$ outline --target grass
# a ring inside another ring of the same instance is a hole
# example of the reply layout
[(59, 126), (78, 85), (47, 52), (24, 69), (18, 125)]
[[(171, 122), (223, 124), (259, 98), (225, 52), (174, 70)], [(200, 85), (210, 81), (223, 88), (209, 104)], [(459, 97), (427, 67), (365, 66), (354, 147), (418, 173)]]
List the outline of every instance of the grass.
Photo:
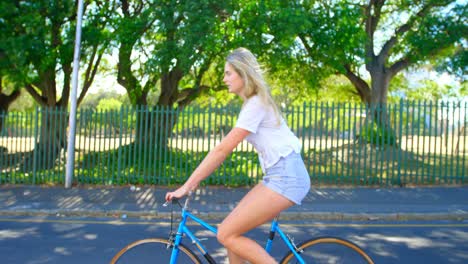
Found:
[(343, 145), (323, 151), (319, 151), (312, 150), (304, 155), (312, 178), (318, 184), (335, 184), (344, 185), (349, 184), (354, 185), (403, 186), (411, 184), (420, 185), (447, 184), (468, 184), (468, 178), (464, 176), (468, 174), (468, 156), (441, 154), (423, 154), (423, 155), (393, 147), (381, 148), (368, 144), (358, 144)]
[[(448, 184), (468, 184), (468, 156), (459, 155), (421, 154), (397, 148), (380, 148), (373, 145), (355, 143), (357, 144), (347, 144), (325, 149), (311, 149), (303, 155), (314, 185), (391, 186)], [(115, 149), (88, 152), (81, 150), (76, 153), (76, 162), (74, 172), (74, 184), (123, 185), (175, 185), (182, 184), (206, 155), (207, 151), (199, 152), (175, 148), (161, 149), (147, 148), (132, 144), (128, 144)], [(235, 152), (226, 159), (222, 166), (202, 183), (206, 185), (247, 186), (257, 183), (262, 176), (262, 172), (255, 153), (241, 150)], [(9, 156), (4, 155), (2, 168), (0, 172), (0, 184), (8, 183), (13, 184), (63, 184), (65, 176), (65, 160), (63, 156), (53, 169), (31, 172), (18, 169), (22, 159), (27, 153), (13, 153)]]

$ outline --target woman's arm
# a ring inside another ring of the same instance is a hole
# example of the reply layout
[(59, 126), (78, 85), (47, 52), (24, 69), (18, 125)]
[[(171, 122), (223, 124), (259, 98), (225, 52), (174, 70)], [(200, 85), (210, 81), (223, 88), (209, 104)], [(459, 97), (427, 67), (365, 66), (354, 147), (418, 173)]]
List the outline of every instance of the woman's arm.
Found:
[(223, 162), (230, 153), (236, 148), (239, 143), (245, 139), (251, 132), (241, 128), (235, 127), (228, 133), (214, 149), (209, 152), (182, 187), (173, 192), (166, 193), (166, 200), (170, 200), (174, 197), (179, 198), (185, 195), (190, 191), (194, 190), (199, 184), (202, 181), (214, 172)]

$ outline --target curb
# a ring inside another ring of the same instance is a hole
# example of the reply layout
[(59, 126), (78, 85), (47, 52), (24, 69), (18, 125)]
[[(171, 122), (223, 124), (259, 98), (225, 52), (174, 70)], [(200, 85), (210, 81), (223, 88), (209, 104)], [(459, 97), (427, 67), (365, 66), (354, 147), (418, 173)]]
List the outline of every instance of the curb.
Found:
[[(355, 214), (345, 213), (323, 212), (306, 213), (302, 212), (282, 212), (280, 219), (287, 220), (320, 220), (324, 221), (328, 220), (343, 221), (403, 221), (420, 220), (427, 221), (444, 220), (457, 221), (468, 221), (468, 213), (381, 213)], [(17, 211), (10, 211), (0, 211), (0, 216), (18, 217), (22, 216), (37, 217), (110, 217), (123, 219), (130, 218), (159, 219), (170, 219), (172, 213), (168, 212), (147, 211), (143, 212), (115, 210), (105, 211), (71, 210), (39, 210)], [(195, 215), (205, 220), (222, 220), (227, 216), (228, 212), (199, 212), (192, 210)], [(176, 211), (173, 215), (178, 216), (180, 212)]]

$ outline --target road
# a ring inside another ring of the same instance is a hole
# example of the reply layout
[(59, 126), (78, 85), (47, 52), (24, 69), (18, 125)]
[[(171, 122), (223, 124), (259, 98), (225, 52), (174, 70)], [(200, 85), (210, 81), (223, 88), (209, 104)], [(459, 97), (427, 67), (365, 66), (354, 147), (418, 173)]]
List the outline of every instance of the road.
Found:
[[(132, 241), (146, 237), (167, 236), (170, 226), (168, 220), (154, 219), (149, 220), (135, 219), (49, 217), (45, 218), (31, 217), (0, 217), (0, 249), (1, 263), (29, 264), (42, 263), (107, 263), (118, 250)], [(361, 246), (378, 264), (395, 263), (422, 263), (426, 264), (453, 263), (468, 263), (468, 220), (452, 222), (439, 221), (411, 222), (346, 222), (282, 221), (283, 230), (293, 236), (296, 241), (301, 241), (311, 236), (318, 236), (329, 235), (343, 237), (353, 241)], [(221, 248), (213, 235), (203, 231), (195, 231), (199, 235), (209, 238), (202, 242), (219, 263), (228, 263), (224, 260), (225, 250)], [(266, 239), (268, 226), (263, 226), (257, 230), (248, 234), (263, 244)], [(279, 258), (284, 255), (283, 251), (274, 253), (275, 257)], [(193, 230), (199, 230), (198, 226), (190, 225)], [(282, 249), (279, 244), (275, 249)], [(137, 258), (134, 263), (139, 263)], [(278, 239), (275, 243), (281, 243)]]

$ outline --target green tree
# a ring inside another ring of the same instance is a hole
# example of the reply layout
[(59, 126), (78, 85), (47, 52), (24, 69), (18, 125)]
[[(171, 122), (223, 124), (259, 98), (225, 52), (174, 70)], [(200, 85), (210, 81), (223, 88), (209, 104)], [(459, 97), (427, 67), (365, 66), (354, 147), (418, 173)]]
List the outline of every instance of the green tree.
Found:
[[(43, 157), (41, 163), (37, 165), (37, 169), (53, 167), (61, 151), (66, 145), (66, 131), (68, 120), (66, 113), (70, 94), (75, 30), (76, 26), (76, 1), (69, 0), (61, 1), (2, 1), (0, 8), (0, 49), (6, 55), (1, 58), (8, 58), (9, 70), (6, 75), (18, 87), (23, 87), (42, 108), (40, 133), (39, 140), (35, 150), (24, 160), (24, 168), (29, 171), (32, 158)], [(81, 101), (91, 84), (93, 80), (107, 43), (102, 38), (105, 31), (106, 21), (98, 5), (105, 5), (106, 1), (90, 1), (86, 0), (82, 44), (82, 64), (84, 71), (84, 78), (79, 101)], [(2, 64), (6, 63), (3, 59)]]
[(273, 47), (289, 47), (289, 52), (296, 61), (309, 67), (318, 76), (325, 74), (340, 74), (345, 76), (353, 85), (356, 92), (364, 103), (370, 106), (367, 117), (375, 121), (379, 130), (393, 133), (385, 110), (391, 80), (400, 72), (411, 67), (415, 68), (424, 63), (442, 58), (447, 58), (454, 54), (458, 47), (464, 47), (468, 27), (466, 21), (467, 14), (466, 5), (449, 0), (406, 0), (400, 1), (392, 0), (290, 1), (286, 2), (273, 0), (267, 2), (274, 8), (271, 14), (270, 33), (273, 37)]
[(20, 95), (20, 91), (19, 89), (15, 89), (11, 92), (8, 94), (4, 92), (6, 92), (4, 88), (5, 83), (4, 79), (0, 73), (0, 131), (2, 131), (3, 125), (3, 120), (6, 116), (8, 112), (9, 107)]
[(468, 82), (464, 82), (461, 87), (460, 90), (460, 95), (463, 97), (468, 97)]
[[(317, 72), (343, 74), (352, 83), (363, 102), (370, 104), (386, 104), (390, 81), (402, 70), (417, 66), (430, 60), (451, 58), (465, 44), (468, 29), (466, 4), (450, 0), (427, 0), (423, 1), (411, 0), (398, 1), (386, 0), (347, 0), (331, 1), (268, 1), (277, 5), (272, 15), (271, 30), (276, 46), (289, 47), (291, 53), (300, 61), (312, 68)], [(367, 74), (362, 73), (365, 67)]]
[(122, 102), (117, 99), (113, 98), (108, 98), (100, 100), (96, 108), (99, 111), (106, 111), (115, 110), (119, 110), (123, 104), (122, 103)]
[[(182, 109), (191, 102), (204, 91), (212, 88), (202, 83), (205, 74), (216, 59), (224, 52), (223, 29), (223, 22), (226, 18), (228, 7), (226, 3), (212, 0), (196, 1), (133, 1), (125, 0), (112, 3), (117, 11), (114, 25), (117, 38), (118, 59), (117, 76), (118, 83), (126, 89), (132, 105), (148, 106), (148, 95), (150, 91), (157, 91), (158, 95), (155, 105), (159, 107), (177, 108)], [(157, 146), (166, 146), (167, 135), (158, 131), (171, 131), (178, 117), (164, 114), (158, 118), (160, 124), (150, 123), (146, 115), (139, 115), (137, 122), (136, 142), (141, 142), (147, 145), (145, 141), (148, 137), (143, 135), (152, 135), (156, 137)]]
[(114, 99), (118, 101), (122, 105), (129, 104), (129, 102), (128, 97), (124, 94), (116, 94), (116, 92), (112, 90), (108, 90), (100, 89), (97, 92), (89, 93), (87, 95), (84, 99), (80, 105), (80, 109), (97, 109), (101, 101), (104, 100)]
[(452, 86), (448, 85), (444, 85), (440, 84), (433, 80), (423, 80), (418, 83), (401, 89), (400, 88), (399, 92), (403, 93), (406, 99), (413, 100), (427, 100), (431, 101), (436, 102), (442, 99), (453, 98), (457, 98), (456, 90)]

